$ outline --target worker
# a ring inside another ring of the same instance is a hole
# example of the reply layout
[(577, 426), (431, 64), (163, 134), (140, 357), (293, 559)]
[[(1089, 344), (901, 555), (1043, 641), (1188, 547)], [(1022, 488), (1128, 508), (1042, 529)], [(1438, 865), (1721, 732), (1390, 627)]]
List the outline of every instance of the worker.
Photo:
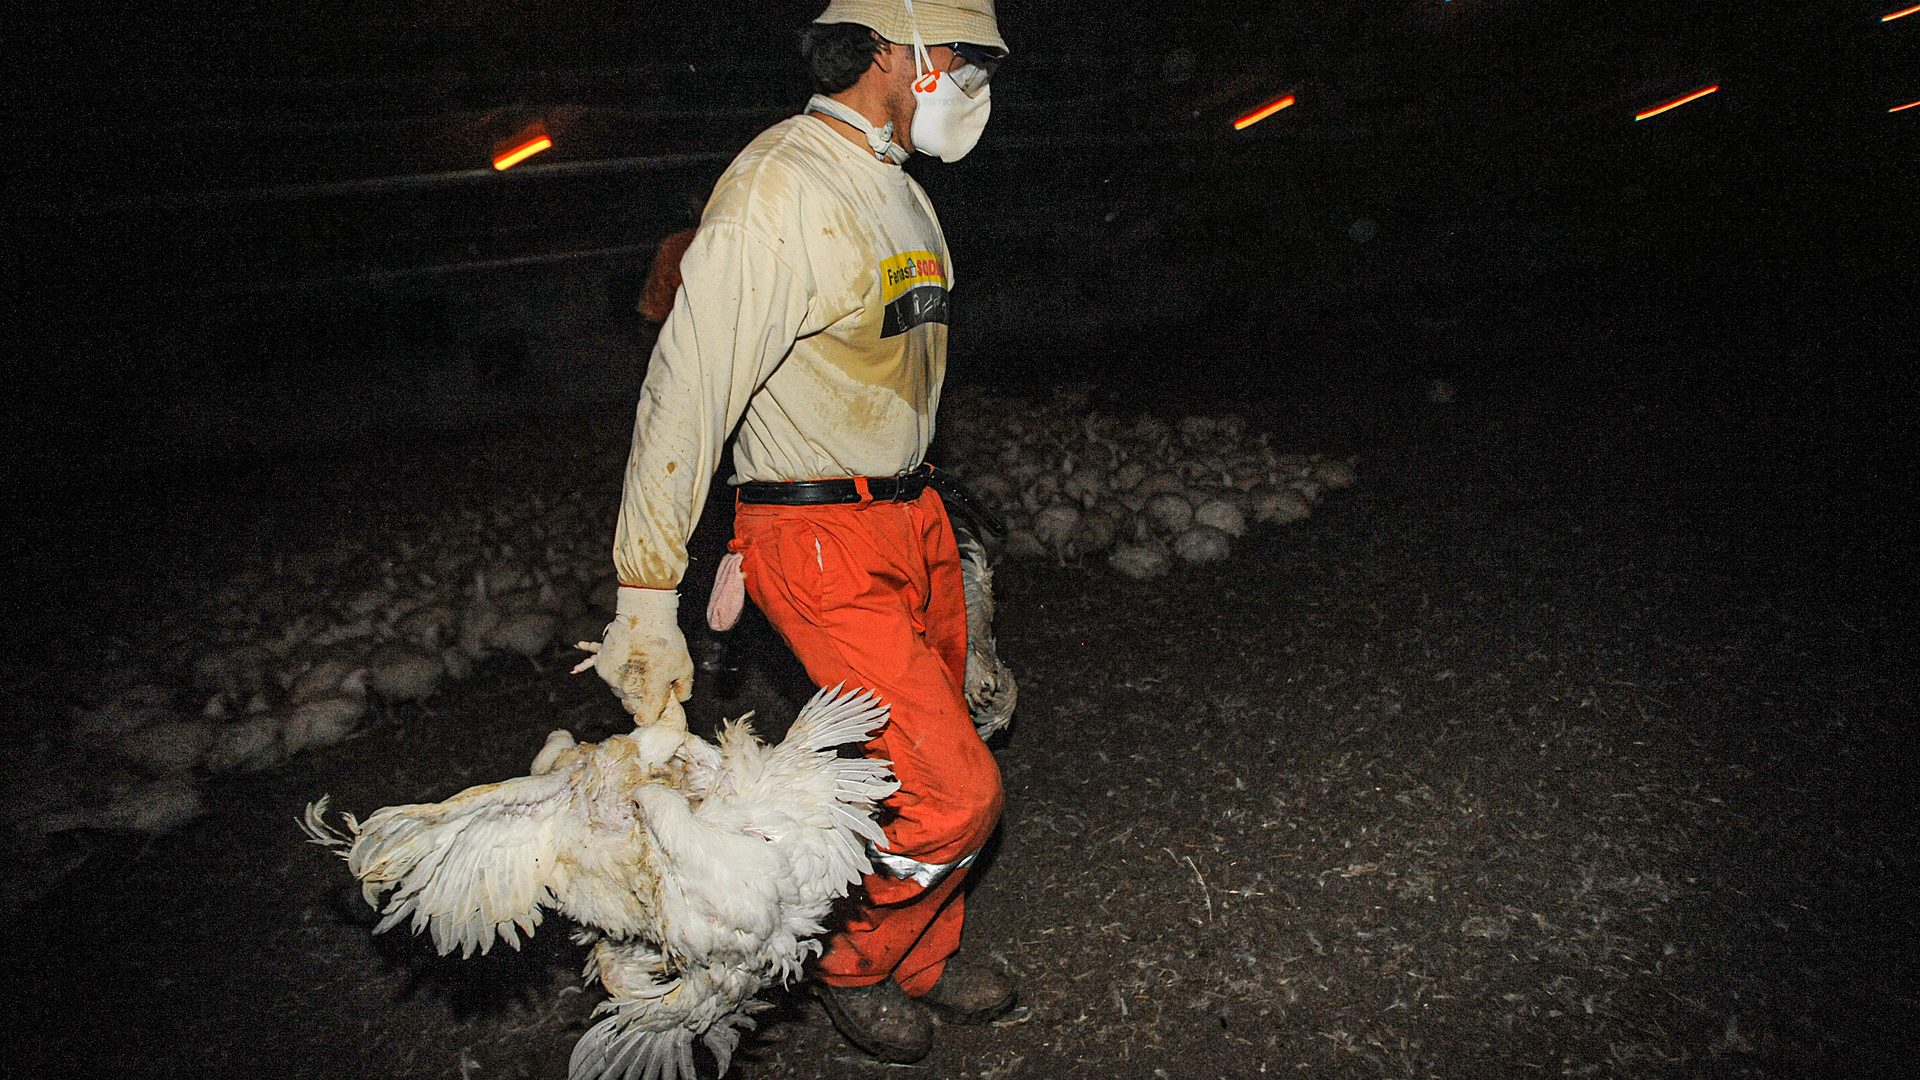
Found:
[(681, 280), (680, 264), (697, 231), (697, 226), (704, 208), (705, 199), (689, 199), (687, 206), (691, 225), (674, 232), (660, 241), (650, 265), (636, 309), (645, 319), (656, 324), (664, 322), (672, 308)]
[(670, 313), (681, 281), (680, 263), (696, 232), (696, 228), (690, 227), (674, 232), (660, 242), (648, 272), (640, 299), (636, 305), (639, 313), (650, 322), (663, 323)]
[(728, 435), (734, 431), (735, 534), (715, 586), (714, 608), (741, 585), (820, 686), (869, 687), (890, 706), (891, 720), (866, 750), (890, 761), (901, 786), (879, 816), (887, 838), (854, 913), (828, 936), (813, 983), (835, 1025), (855, 1045), (889, 1063), (918, 1061), (933, 1045), (932, 1011), (950, 1022), (986, 1023), (1014, 1005), (1012, 980), (960, 948), (967, 870), (997, 825), (1003, 801), (998, 765), (973, 728), (963, 696), (965, 618), (958, 553), (935, 473), (925, 462), (946, 365), (952, 260), (927, 194), (901, 167), (913, 151), (956, 162), (974, 147), (988, 118), (992, 69), (1007, 53), (991, 0), (832, 0), (800, 40), (816, 92), (802, 112), (760, 133), (719, 178), (681, 265), (682, 285), (656, 342), (638, 402), (613, 552), (620, 579), (616, 615), (590, 661), (640, 724), (683, 723), (694, 672), (676, 611), (688, 544)]

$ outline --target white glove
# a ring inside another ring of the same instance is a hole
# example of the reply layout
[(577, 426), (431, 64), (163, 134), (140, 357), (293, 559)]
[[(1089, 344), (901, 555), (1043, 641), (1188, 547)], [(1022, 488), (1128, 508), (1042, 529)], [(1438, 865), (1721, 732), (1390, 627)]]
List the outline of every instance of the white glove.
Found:
[(591, 667), (612, 687), (624, 708), (634, 716), (637, 727), (665, 720), (685, 726), (684, 712), (679, 704), (691, 696), (694, 670), (686, 643), (677, 621), (678, 593), (671, 590), (621, 586), (618, 591), (615, 619), (607, 625), (601, 643), (579, 642), (576, 646), (592, 654), (572, 669), (575, 675)]

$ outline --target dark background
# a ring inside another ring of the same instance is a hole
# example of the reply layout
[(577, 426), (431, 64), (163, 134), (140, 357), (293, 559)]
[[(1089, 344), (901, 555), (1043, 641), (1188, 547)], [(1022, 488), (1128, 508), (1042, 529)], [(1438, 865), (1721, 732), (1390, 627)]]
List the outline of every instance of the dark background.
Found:
[[(958, 272), (952, 380), (1033, 390), (1090, 381), (1119, 405), (1263, 406), (1330, 450), (1377, 447), (1429, 419), (1423, 395), (1440, 378), (1469, 400), (1528, 393), (1532, 408), (1631, 417), (1681, 470), (1830, 476), (1838, 508), (1885, 517), (1907, 497), (1918, 111), (1886, 112), (1920, 95), (1920, 17), (1880, 24), (1883, 3), (1746, 4), (1680, 11), (1663, 4), (1465, 0), (1251, 8), (1204, 1), (1142, 8), (1013, 3), (1000, 16), (1016, 55), (998, 80), (989, 136), (963, 164), (914, 163), (943, 217)], [(364, 4), (326, 10), (49, 6), (22, 36), (6, 207), (16, 291), (6, 474), (37, 513), (17, 551), (74, 548), (142, 497), (165, 502), (291, 458), (402, 453), (434, 431), (464, 431), (632, 401), (652, 338), (631, 307), (654, 242), (678, 227), (740, 145), (805, 100), (791, 35), (819, 5)], [(504, 175), (487, 168), (491, 148), (540, 118), (558, 146)], [(1641, 124), (1635, 111), (1716, 82), (1721, 92)], [(1289, 91), (1300, 103), (1241, 133), (1232, 118)]]
[[(1037, 395), (1081, 385), (1101, 413), (1241, 413), (1281, 448), (1359, 455), (1360, 484), (1306, 523), (1247, 537), (1231, 563), (1128, 583), (1104, 566), (1009, 560), (999, 568), (1001, 645), (1022, 679), (1003, 854), (970, 913), (1020, 970), (1036, 1025), (943, 1035), (935, 1076), (1020, 1062), (1066, 1075), (1240, 1075), (1288, 1059), (1321, 1075), (1902, 1075), (1912, 1028), (1912, 658), (1915, 185), (1920, 99), (1920, 17), (1878, 23), (1899, 1), (1735, 5), (1411, 0), (1269, 9), (1204, 1), (1140, 8), (1007, 2), (993, 124), (966, 162), (913, 164), (940, 211), (957, 265), (950, 385)], [(6, 194), (11, 331), (4, 399), (10, 620), (8, 772), (51, 785), (29, 743), (110, 779), (115, 765), (68, 731), (74, 707), (138, 681), (191, 679), (166, 635), (233, 595), (237, 622), (352, 600), (357, 585), (297, 570), (450, 520), (463, 556), (555, 517), (606, 522), (653, 332), (631, 310), (650, 253), (746, 141), (806, 98), (790, 35), (819, 5), (357, 3), (319, 9), (47, 4), (9, 34)], [(166, 838), (55, 835), (21, 863), (43, 895), (17, 920), (22, 1051), (42, 1074), (460, 1076), (553, 1075), (587, 1019), (576, 950), (556, 931), (512, 959), (434, 965), (419, 942), (371, 936), (338, 864), (293, 841), (291, 816), (321, 790), (360, 810), (519, 771), (542, 729), (623, 723), (592, 680), (563, 680), (551, 651), (542, 670), (504, 661), (425, 705), (385, 706), (367, 737), (251, 777), (206, 780), (209, 821)], [(823, 1020), (790, 1001), (739, 1067), (751, 1077), (813, 1076), (851, 1060)], [(487, 168), (492, 147), (537, 117), (558, 145), (505, 175)], [(701, 709), (788, 714), (702, 674)], [(766, 627), (733, 654), (751, 674), (789, 661)], [(1634, 112), (1714, 82), (1722, 91), (1641, 124)], [(1241, 133), (1232, 118), (1289, 91), (1300, 103)]]

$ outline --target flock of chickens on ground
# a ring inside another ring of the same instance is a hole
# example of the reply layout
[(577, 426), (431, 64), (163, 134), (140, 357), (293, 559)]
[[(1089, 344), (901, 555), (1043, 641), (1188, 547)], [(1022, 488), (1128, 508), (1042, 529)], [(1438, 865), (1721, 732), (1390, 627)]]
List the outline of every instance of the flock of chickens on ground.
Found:
[[(838, 756), (838, 746), (866, 741), (886, 720), (886, 707), (857, 688), (834, 688), (809, 701), (780, 745), (767, 747), (741, 718), (713, 744), (671, 723), (583, 745), (556, 730), (524, 777), (468, 789), (443, 803), (390, 807), (338, 829), (325, 822), (323, 798), (303, 822), (313, 841), (340, 848), (387, 928), (404, 923), (463, 955), (532, 933), (546, 907), (568, 914), (593, 950), (586, 972), (611, 994), (571, 1062), (574, 1079), (691, 1080), (696, 1038), (724, 1070), (768, 980), (791, 980), (814, 952), (826, 909), (868, 870), (870, 849), (885, 842), (870, 813), (895, 787), (884, 762)], [(143, 680), (75, 713), (63, 739), (40, 746), (49, 756), (109, 746), (126, 776), (104, 800), (55, 784), (8, 784), (16, 828), (29, 847), (54, 833), (86, 827), (164, 833), (201, 813), (200, 777), (273, 767), (299, 751), (346, 740), (398, 703), (424, 701), (492, 656), (545, 657), (557, 644), (596, 639), (612, 603), (605, 515), (580, 491), (544, 499), (530, 488), (451, 509), (392, 512), (342, 545), (317, 536), (299, 550), (276, 549), (161, 626), (154, 661), (190, 670), (191, 688)], [(945, 464), (1010, 525), (999, 552), (1007, 558), (1100, 559), (1132, 579), (1221, 559), (1250, 525), (1301, 521), (1325, 492), (1354, 482), (1351, 462), (1277, 452), (1234, 417), (1113, 419), (1068, 400), (1040, 406), (975, 396), (948, 403)], [(966, 530), (961, 537), (969, 620), (968, 700), (983, 739), (1009, 724), (1018, 691), (994, 650), (988, 550)]]
[(1068, 395), (1045, 405), (1011, 408), (990, 399), (967, 397), (959, 403), (968, 421), (943, 434), (947, 452), (970, 489), (1002, 514), (1009, 528), (1003, 552), (1009, 558), (1052, 558), (1068, 563), (1101, 558), (1129, 579), (1164, 576), (1177, 564), (1203, 564), (1227, 559), (1233, 542), (1253, 527), (1286, 525), (1306, 519), (1327, 491), (1349, 488), (1357, 478), (1352, 460), (1274, 450), (1267, 434), (1251, 435), (1241, 417), (1192, 415), (1171, 423), (1152, 414), (1124, 419), (1089, 411), (1080, 397)]

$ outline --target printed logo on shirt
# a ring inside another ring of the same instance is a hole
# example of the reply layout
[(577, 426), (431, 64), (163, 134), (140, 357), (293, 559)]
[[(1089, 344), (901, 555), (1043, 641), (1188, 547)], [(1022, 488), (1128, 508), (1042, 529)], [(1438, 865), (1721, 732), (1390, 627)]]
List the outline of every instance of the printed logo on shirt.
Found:
[(947, 324), (949, 307), (944, 266), (939, 255), (926, 249), (898, 253), (883, 260), (880, 265), (884, 315), (881, 337), (899, 336), (919, 324), (932, 322)]

